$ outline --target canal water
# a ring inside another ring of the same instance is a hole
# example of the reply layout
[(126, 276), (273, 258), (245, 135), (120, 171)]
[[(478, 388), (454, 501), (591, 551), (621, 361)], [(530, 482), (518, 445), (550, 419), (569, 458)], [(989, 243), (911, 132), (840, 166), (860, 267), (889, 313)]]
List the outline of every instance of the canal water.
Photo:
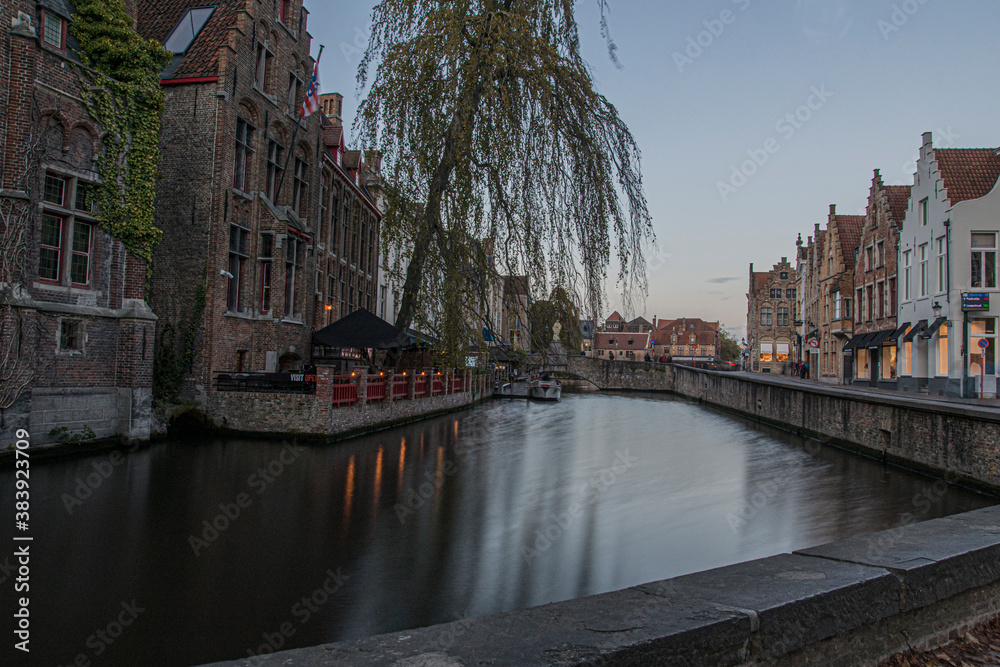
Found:
[(3, 664), (71, 665), (82, 655), (92, 665), (184, 666), (242, 657), (276, 647), (293, 648), (428, 625), (589, 595), (819, 544), (868, 532), (988, 506), (993, 500), (662, 395), (566, 395), (560, 404), (496, 402), (441, 418), (327, 446), (238, 439), (170, 442), (139, 450), (120, 460), (110, 455), (36, 462), (31, 470), (30, 661), (12, 661), (12, 564), (13, 470), (0, 470), (0, 577), (3, 581)]

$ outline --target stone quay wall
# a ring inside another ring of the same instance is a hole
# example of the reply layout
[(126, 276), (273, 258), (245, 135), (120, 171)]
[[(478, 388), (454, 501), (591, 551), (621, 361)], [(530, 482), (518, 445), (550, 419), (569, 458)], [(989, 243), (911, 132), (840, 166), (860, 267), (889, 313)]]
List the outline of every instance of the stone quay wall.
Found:
[(991, 493), (1000, 492), (1000, 412), (994, 408), (888, 394), (882, 394), (763, 376), (703, 371), (674, 365), (672, 369), (673, 382), (670, 390), (677, 394), (866, 455)]
[(767, 665), (789, 667), (812, 665), (867, 666), (907, 648), (927, 649), (937, 645), (1000, 613), (1000, 506), (952, 517), (898, 527), (884, 532), (613, 592), (539, 607), (380, 636), (216, 664), (229, 667), (313, 667), (336, 665), (371, 667), (495, 665)]
[[(357, 401), (350, 405), (337, 406), (333, 396), (338, 385), (331, 369), (320, 367), (317, 372), (316, 395), (271, 393), (214, 391), (208, 395), (206, 409), (207, 417), (219, 430), (242, 433), (323, 437), (346, 436), (393, 426), (470, 406), (482, 400), (487, 394), (488, 388), (485, 377), (475, 375), (470, 371), (450, 371), (440, 373), (441, 392), (435, 395), (417, 396), (416, 381), (420, 373), (409, 372), (403, 381), (407, 386), (406, 395), (396, 400), (392, 399), (395, 384), (392, 377), (387, 378), (386, 399), (367, 401), (368, 377), (357, 377)], [(455, 391), (455, 379), (462, 380), (461, 391)], [(434, 374), (427, 374), (427, 382), (433, 382)]]

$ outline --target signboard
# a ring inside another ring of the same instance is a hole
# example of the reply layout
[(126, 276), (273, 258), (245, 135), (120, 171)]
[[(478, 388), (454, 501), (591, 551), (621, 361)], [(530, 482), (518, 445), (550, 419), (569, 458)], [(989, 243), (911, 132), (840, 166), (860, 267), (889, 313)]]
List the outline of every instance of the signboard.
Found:
[(809, 340), (808, 344), (811, 349), (819, 349), (820, 345), (820, 341), (814, 338)]
[(988, 349), (990, 344), (988, 339), (983, 338), (979, 340), (978, 345), (984, 352), (983, 353), (985, 356), (985, 350)]
[(990, 293), (962, 293), (962, 305), (963, 311), (988, 311), (990, 308)]

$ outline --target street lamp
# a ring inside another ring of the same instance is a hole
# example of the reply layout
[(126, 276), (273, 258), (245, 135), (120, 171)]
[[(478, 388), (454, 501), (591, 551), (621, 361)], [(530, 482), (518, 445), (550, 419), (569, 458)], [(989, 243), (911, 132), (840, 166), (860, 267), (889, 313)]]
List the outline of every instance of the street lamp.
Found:
[(941, 304), (939, 302), (935, 301), (932, 306), (932, 309), (934, 312), (935, 319), (939, 318), (941, 314), (942, 308)]

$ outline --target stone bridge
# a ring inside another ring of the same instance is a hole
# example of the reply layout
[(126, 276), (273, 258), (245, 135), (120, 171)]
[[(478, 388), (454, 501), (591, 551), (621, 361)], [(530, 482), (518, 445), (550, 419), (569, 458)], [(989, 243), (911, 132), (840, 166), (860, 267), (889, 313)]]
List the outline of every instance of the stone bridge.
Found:
[(548, 357), (544, 367), (547, 372), (564, 373), (590, 382), (603, 390), (674, 391), (674, 374), (673, 367), (667, 364), (639, 362), (615, 361), (597, 359), (581, 356), (559, 355)]

